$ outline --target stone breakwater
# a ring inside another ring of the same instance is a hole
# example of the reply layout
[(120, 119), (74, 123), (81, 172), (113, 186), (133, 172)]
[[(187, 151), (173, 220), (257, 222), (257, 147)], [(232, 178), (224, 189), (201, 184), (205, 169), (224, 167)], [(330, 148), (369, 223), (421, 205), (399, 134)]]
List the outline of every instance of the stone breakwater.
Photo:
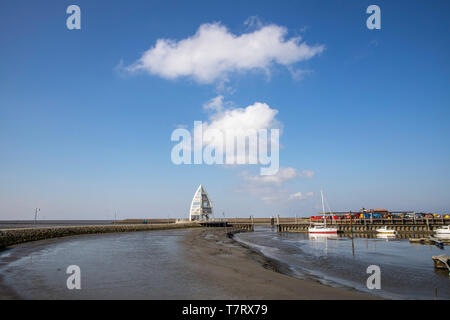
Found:
[(106, 233), (127, 232), (174, 229), (200, 227), (202, 227), (196, 223), (173, 223), (169, 224), (160, 224), (152, 225), (146, 224), (124, 225), (107, 225), (100, 226), (96, 225), (86, 226), (74, 226), (56, 227), (34, 228), (8, 229), (0, 230), (0, 248), (5, 248), (14, 245), (26, 242), (62, 237), (77, 235)]

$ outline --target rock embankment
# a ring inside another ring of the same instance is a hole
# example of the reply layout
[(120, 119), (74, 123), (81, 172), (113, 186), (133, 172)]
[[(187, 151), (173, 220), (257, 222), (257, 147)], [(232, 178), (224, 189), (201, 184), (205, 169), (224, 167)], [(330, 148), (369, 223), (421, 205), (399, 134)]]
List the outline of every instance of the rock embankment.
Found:
[(172, 223), (168, 224), (154, 224), (112, 225), (73, 226), (57, 227), (35, 228), (6, 229), (0, 230), (0, 248), (4, 248), (10, 246), (26, 242), (54, 238), (77, 235), (88, 234), (110, 233), (121, 232), (126, 232), (173, 229), (199, 227), (201, 225), (194, 223)]

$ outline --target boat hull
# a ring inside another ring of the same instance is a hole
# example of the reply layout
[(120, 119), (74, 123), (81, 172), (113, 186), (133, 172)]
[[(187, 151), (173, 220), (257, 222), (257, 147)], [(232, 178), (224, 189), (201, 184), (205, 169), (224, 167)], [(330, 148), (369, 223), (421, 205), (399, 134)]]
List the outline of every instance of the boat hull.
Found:
[(316, 234), (337, 234), (337, 231), (309, 231), (309, 233)]
[(439, 228), (435, 230), (435, 233), (438, 235), (450, 235), (450, 226), (445, 226), (440, 228)]
[(378, 229), (375, 231), (380, 234), (385, 234), (396, 235), (397, 233), (397, 231), (392, 229), (382, 228)]
[(308, 231), (308, 233), (313, 234), (337, 234), (338, 232), (338, 230), (333, 228), (309, 228)]

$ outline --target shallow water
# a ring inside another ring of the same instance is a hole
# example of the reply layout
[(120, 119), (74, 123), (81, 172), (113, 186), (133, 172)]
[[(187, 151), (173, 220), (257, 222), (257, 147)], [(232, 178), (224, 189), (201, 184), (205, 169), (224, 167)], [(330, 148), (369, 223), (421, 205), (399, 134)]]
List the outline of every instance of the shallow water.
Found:
[[(79, 236), (33, 242), (0, 252), (0, 298), (7, 287), (12, 289), (20, 296), (27, 299), (227, 299), (234, 298), (214, 283), (204, 281), (190, 270), (181, 240), (191, 230), (185, 229)], [(288, 265), (293, 275), (300, 278), (315, 279), (329, 285), (351, 288), (388, 298), (433, 299), (437, 287), (439, 299), (450, 299), (450, 278), (447, 272), (435, 270), (430, 256), (442, 254), (450, 255), (448, 247), (443, 250), (431, 245), (411, 245), (407, 239), (348, 238), (344, 237), (332, 239), (299, 233), (278, 233), (263, 227), (252, 232), (236, 234), (236, 238), (260, 251), (265, 255)], [(66, 270), (69, 265), (78, 265), (81, 270), (81, 290), (68, 290), (66, 284), (67, 277)], [(367, 290), (367, 267), (374, 264), (381, 267), (381, 290)]]
[[(321, 235), (312, 236), (305, 233), (277, 233), (269, 228), (261, 227), (250, 233), (241, 233), (236, 235), (236, 239), (258, 250), (265, 255), (288, 265), (295, 277), (319, 280), (323, 283), (339, 287), (349, 287), (383, 297), (397, 299), (434, 299), (436, 287), (439, 299), (450, 299), (450, 277), (446, 270), (435, 270), (431, 256), (441, 254), (450, 255), (450, 249), (448, 245), (442, 250), (433, 245), (411, 245), (407, 239), (389, 238), (378, 238), (374, 236), (370, 238), (328, 237)], [(370, 275), (366, 272), (369, 265), (379, 265), (381, 272), (381, 289), (369, 290), (366, 285), (367, 279)]]
[[(159, 230), (155, 231), (79, 236), (47, 241), (43, 241), (25, 244), (19, 247), (0, 252), (0, 276), (3, 280), (0, 284), (0, 297), (2, 285), (10, 287), (22, 297), (28, 299), (224, 299), (231, 298), (213, 284), (202, 281), (188, 269), (180, 239), (192, 230)], [(81, 270), (81, 290), (68, 290), (66, 283), (68, 276), (65, 271), (69, 265), (78, 265)]]

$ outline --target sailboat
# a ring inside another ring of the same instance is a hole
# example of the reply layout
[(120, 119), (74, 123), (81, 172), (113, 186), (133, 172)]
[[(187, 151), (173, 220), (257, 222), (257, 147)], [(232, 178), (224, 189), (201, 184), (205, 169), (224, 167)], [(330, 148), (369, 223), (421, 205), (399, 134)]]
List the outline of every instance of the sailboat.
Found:
[(312, 224), (308, 229), (308, 233), (313, 234), (337, 234), (338, 231), (337, 228), (331, 227), (327, 227), (325, 213), (323, 190), (321, 190), (322, 207), (323, 211), (323, 215), (324, 223), (315, 223), (314, 226)]

